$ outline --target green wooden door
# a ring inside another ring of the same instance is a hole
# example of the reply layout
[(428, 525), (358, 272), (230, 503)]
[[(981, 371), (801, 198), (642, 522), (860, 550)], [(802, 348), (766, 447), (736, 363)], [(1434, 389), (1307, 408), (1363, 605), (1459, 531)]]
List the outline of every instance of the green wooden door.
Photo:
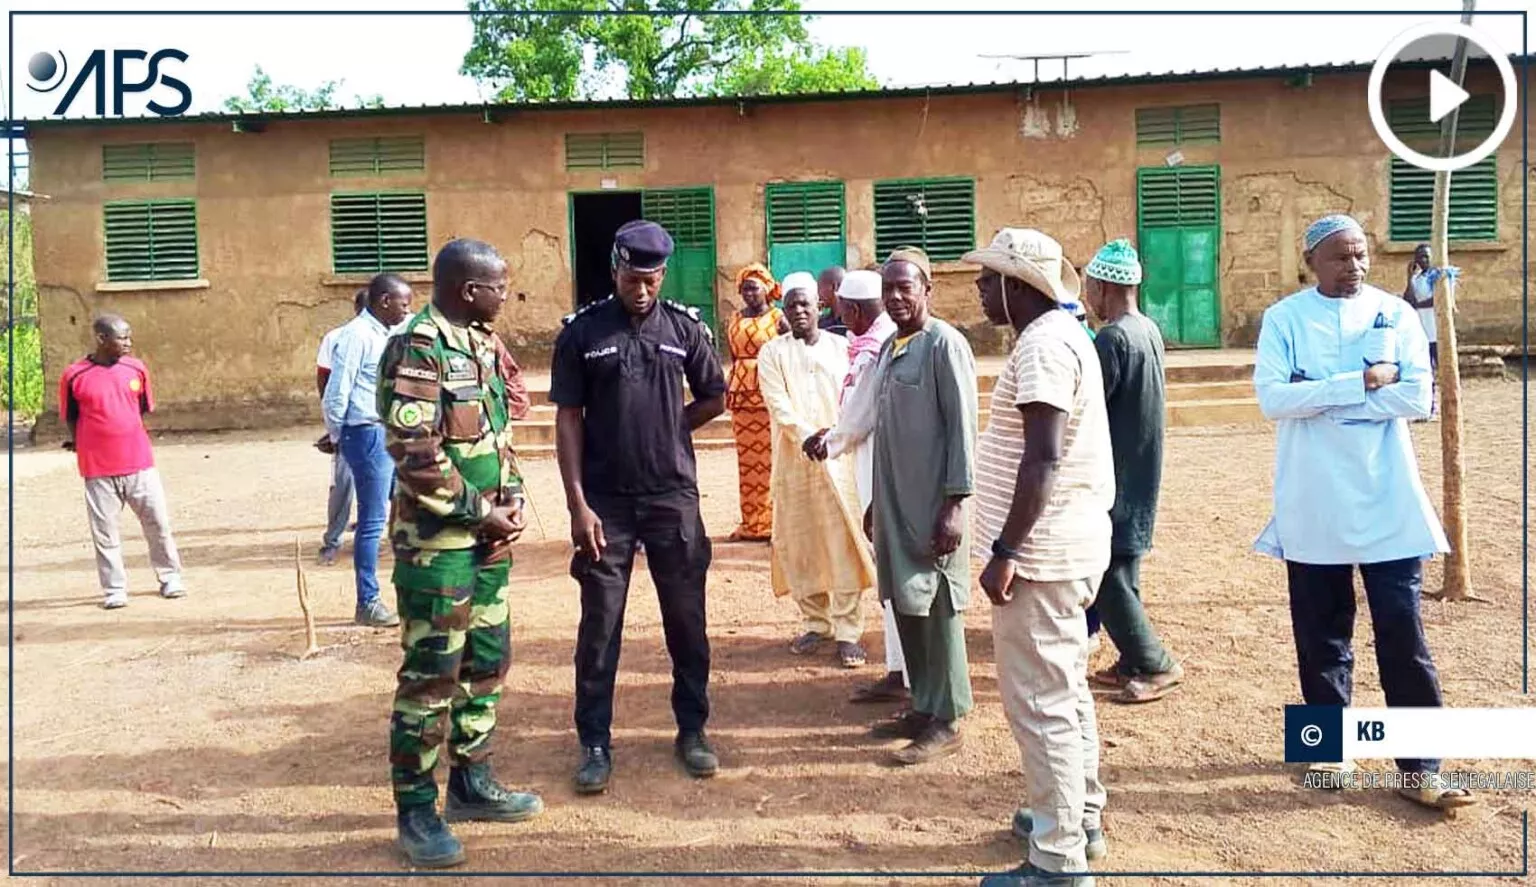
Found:
[(1137, 179), (1138, 217), (1138, 240), (1144, 272), (1140, 293), (1141, 309), (1157, 323), (1165, 339), (1173, 345), (1215, 347), (1221, 345), (1221, 327), (1218, 272), (1220, 225), (1220, 172), (1218, 166), (1139, 168)]
[(802, 271), (816, 275), (829, 266), (843, 264), (846, 260), (846, 233), (845, 190), (843, 182), (824, 181), (768, 184), (765, 190), (766, 229), (770, 272), (779, 280), (791, 272)]
[(675, 247), (660, 297), (697, 308), (714, 331), (718, 334), (715, 291), (716, 255), (714, 207), (712, 187), (646, 190), (642, 194), (642, 214), (644, 218), (662, 224), (672, 236)]

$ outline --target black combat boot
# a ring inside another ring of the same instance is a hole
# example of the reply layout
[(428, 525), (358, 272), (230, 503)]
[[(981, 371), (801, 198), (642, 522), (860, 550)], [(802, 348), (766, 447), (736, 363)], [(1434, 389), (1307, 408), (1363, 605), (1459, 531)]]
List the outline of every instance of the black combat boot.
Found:
[(434, 804), (410, 807), (400, 810), (397, 817), (398, 842), (413, 866), (424, 868), (443, 868), (455, 866), (464, 862), (465, 856), (462, 844), (451, 832), (437, 812)]
[(537, 794), (510, 791), (496, 782), (487, 761), (451, 769), (444, 812), (448, 822), (478, 821), (516, 822), (532, 818), (543, 812), (543, 802)]

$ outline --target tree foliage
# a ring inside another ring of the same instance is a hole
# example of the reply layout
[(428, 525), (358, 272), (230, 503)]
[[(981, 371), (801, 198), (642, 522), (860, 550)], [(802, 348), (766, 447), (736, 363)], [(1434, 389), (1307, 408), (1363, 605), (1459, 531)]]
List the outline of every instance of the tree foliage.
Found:
[(497, 88), (500, 101), (594, 99), (610, 83), (622, 84), (618, 92), (633, 99), (655, 99), (694, 95), (755, 94), (872, 88), (878, 84), (867, 70), (862, 49), (830, 49), (814, 46), (806, 31), (807, 16), (794, 14), (800, 11), (799, 0), (607, 0), (610, 11), (653, 12), (649, 15), (595, 15), (590, 12), (591, 0), (468, 0), (474, 23), (474, 38), (460, 71)]
[[(247, 93), (243, 96), (231, 96), (222, 103), (227, 112), (248, 113), (329, 110), (344, 108), (336, 94), (345, 80), (329, 80), (312, 90), (286, 84), (274, 84), (272, 78), (258, 64), (247, 85)], [(384, 107), (385, 101), (381, 94), (368, 96), (354, 95), (352, 106), (360, 108)]]

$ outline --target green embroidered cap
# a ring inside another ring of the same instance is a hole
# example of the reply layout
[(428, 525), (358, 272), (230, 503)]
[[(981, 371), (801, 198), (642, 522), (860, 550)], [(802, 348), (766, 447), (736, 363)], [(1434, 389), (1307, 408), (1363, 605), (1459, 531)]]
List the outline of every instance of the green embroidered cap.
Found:
[(1086, 275), (1106, 282), (1125, 285), (1138, 285), (1142, 279), (1142, 271), (1137, 252), (1127, 239), (1121, 238), (1108, 243), (1101, 248), (1083, 271)]

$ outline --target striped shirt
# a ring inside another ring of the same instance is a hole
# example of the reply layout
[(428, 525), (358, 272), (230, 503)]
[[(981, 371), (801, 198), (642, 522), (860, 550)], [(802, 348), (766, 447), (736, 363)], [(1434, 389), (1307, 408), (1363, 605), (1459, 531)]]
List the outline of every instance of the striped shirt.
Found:
[(1093, 344), (1081, 326), (1065, 311), (1048, 311), (1023, 330), (994, 388), (988, 424), (978, 440), (976, 515), (973, 554), (982, 561), (991, 560), (991, 544), (1000, 534), (1011, 508), (1024, 447), (1024, 423), (1019, 407), (1032, 402), (1044, 402), (1068, 414), (1068, 421), (1055, 484), (1045, 508), (1020, 548), (1017, 576), (1036, 582), (1063, 581), (1096, 577), (1108, 567), (1112, 527), (1109, 512), (1114, 502), (1114, 471), (1100, 365)]

